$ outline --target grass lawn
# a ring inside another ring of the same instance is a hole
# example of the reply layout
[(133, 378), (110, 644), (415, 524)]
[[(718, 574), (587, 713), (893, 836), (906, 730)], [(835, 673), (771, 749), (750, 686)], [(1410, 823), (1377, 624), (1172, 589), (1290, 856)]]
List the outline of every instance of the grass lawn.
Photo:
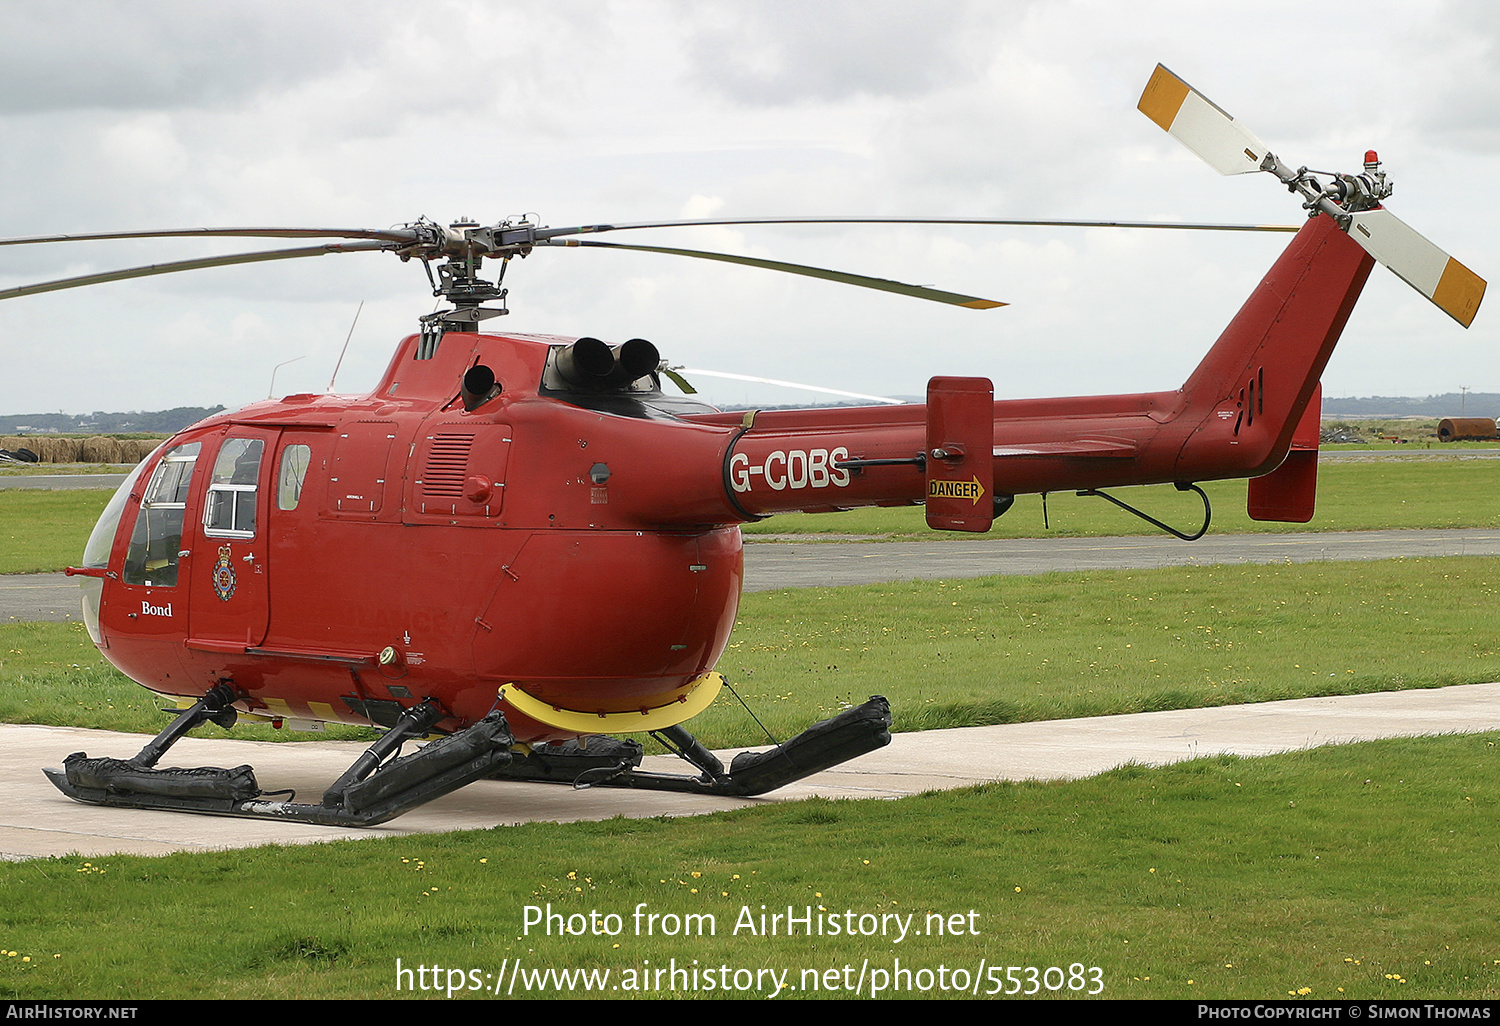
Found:
[[(1500, 506), (1493, 498), (1500, 490), (1500, 460), (1459, 460), (1449, 451), (1433, 452), (1433, 462), (1379, 461), (1320, 465), (1317, 510), (1312, 523), (1299, 524), (1253, 521), (1246, 516), (1246, 481), (1207, 482), (1203, 486), (1213, 505), (1212, 534), (1308, 531), (1349, 531), (1400, 528), (1500, 528)], [(983, 537), (1107, 536), (1156, 533), (1157, 529), (1101, 499), (1067, 492), (1047, 495), (1045, 517), (1042, 496), (1023, 494)], [(745, 535), (847, 534), (923, 540), (974, 540), (974, 534), (930, 530), (920, 507), (858, 509), (840, 513), (779, 515), (744, 528)], [(1114, 489), (1110, 493), (1188, 534), (1197, 529), (1203, 518), (1201, 499), (1167, 485)]]
[(30, 573), (59, 571), (70, 565), (77, 565), (90, 532), (112, 494), (111, 489), (56, 490), (0, 489), (0, 573)]
[[(1500, 639), (1493, 626), (1500, 589), (1500, 558), (1451, 557), (1364, 562), (1170, 568), (793, 590), (746, 595), (720, 671), (780, 741), (874, 693), (890, 697), (897, 731), (1181, 708), (1500, 680)], [(79, 624), (0, 624), (0, 721), (73, 725), (152, 733), (164, 726), (160, 698), (130, 682), (102, 661)], [(756, 745), (767, 740), (731, 693), (724, 694), (689, 727), (711, 746)], [(235, 727), (232, 736), (267, 740), (309, 737), (266, 727)], [(326, 737), (365, 737), (357, 728), (331, 728)], [(197, 730), (203, 736), (224, 736), (211, 724)]]
[(1368, 743), (1257, 759), (1217, 757), (1160, 769), (1128, 767), (1075, 783), (1001, 784), (892, 801), (806, 801), (690, 818), (531, 825), (455, 834), (160, 857), (58, 858), (0, 865), (0, 996), (11, 998), (223, 998), (456, 997), (721, 996), (844, 997), (858, 985), (860, 996), (949, 998), (1035, 991), (1037, 997), (1317, 999), (1500, 999), (1500, 931), (1493, 896), (1500, 887), (1500, 765), (1495, 734)]
[[(1500, 528), (1500, 507), (1492, 499), (1500, 490), (1500, 460), (1459, 460), (1455, 449), (1433, 450), (1431, 462), (1380, 461), (1320, 466), (1318, 509), (1314, 521), (1307, 525), (1251, 521), (1245, 513), (1245, 481), (1211, 482), (1204, 486), (1213, 504), (1212, 533), (1229, 533), (1441, 527)], [(110, 490), (0, 490), (0, 573), (53, 572), (79, 561), (86, 538), (110, 496)], [(1100, 499), (1059, 493), (1047, 496), (1044, 516), (1042, 496), (1021, 496), (984, 538), (1104, 536), (1155, 533), (1157, 529)], [(859, 509), (838, 513), (780, 515), (742, 528), (748, 537), (771, 535), (850, 535), (909, 539), (972, 541), (976, 535), (928, 530), (921, 507)], [(1117, 489), (1113, 494), (1180, 529), (1193, 530), (1202, 522), (1202, 506), (1197, 497), (1166, 486)]]
[[(0, 998), (265, 998), (486, 996), (1000, 997), (1500, 999), (1500, 750), (1494, 735), (1389, 741), (1247, 760), (1225, 756), (1157, 769), (1126, 767), (1084, 782), (995, 785), (898, 801), (772, 803), (734, 813), (678, 819), (541, 824), (428, 837), (373, 836), (360, 842), (139, 858), (62, 858), (0, 864)], [(845, 704), (884, 692), (892, 701), (900, 730), (1500, 679), (1494, 612), (1500, 559), (1420, 559), (1347, 564), (1181, 568), (837, 588), (746, 595), (723, 671), (769, 726), (783, 737)], [(158, 701), (101, 663), (76, 624), (0, 625), (0, 719), (155, 732)], [(1324, 526), (1495, 526), (1488, 464), (1406, 475), (1409, 466), (1365, 479), (1371, 491), (1338, 522), (1333, 470), (1325, 467)], [(712, 745), (760, 742), (760, 736), (730, 696), (691, 724)], [(808, 918), (823, 934), (758, 930), (761, 912)], [(27, 506), (0, 491), (0, 538), (39, 538), (39, 528), (5, 534)], [(87, 535), (89, 512), (79, 507), (60, 516)], [(662, 926), (638, 933), (636, 910)]]

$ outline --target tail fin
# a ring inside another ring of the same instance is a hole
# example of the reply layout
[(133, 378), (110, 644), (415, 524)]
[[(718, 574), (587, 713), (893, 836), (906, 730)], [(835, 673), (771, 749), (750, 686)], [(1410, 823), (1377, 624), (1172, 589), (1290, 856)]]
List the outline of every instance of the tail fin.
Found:
[(1246, 511), (1252, 520), (1306, 523), (1312, 519), (1315, 507), (1321, 412), (1321, 385), (1318, 385), (1294, 433), (1287, 458), (1271, 474), (1249, 480)]
[(1183, 386), (1184, 418), (1197, 423), (1180, 450), (1176, 463), (1177, 479), (1187, 481), (1264, 475), (1281, 465), (1318, 386), (1319, 379), (1375, 261), (1327, 215), (1318, 215), (1303, 227)]

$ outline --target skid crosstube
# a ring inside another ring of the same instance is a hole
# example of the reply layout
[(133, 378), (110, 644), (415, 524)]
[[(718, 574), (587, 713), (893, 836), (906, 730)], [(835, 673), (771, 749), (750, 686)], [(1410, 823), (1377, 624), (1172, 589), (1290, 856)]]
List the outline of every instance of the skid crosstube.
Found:
[(68, 797), (89, 804), (356, 827), (377, 825), (490, 774), (512, 758), (513, 737), (498, 712), (456, 734), (440, 738), (412, 754), (378, 765), (378, 758), (399, 748), (401, 741), (421, 732), (437, 717), (423, 703), (371, 747), (325, 794), (320, 805), (271, 800), (260, 790), (249, 765), (230, 770), (211, 768), (157, 770), (133, 760), (91, 759), (79, 752), (65, 758), (63, 770), (46, 769), (46, 776)]
[(45, 769), (45, 774), (66, 796), (86, 804), (356, 827), (374, 826), (482, 778), (565, 783), (578, 787), (609, 786), (740, 797), (756, 796), (889, 744), (890, 710), (885, 698), (877, 696), (811, 728), (768, 751), (739, 753), (728, 769), (680, 726), (656, 732), (657, 738), (701, 771), (697, 777), (640, 771), (641, 745), (602, 736), (560, 745), (516, 746), (503, 716), (496, 712), (461, 732), (432, 741), (410, 756), (390, 758), (406, 740), (422, 736), (443, 714), (430, 700), (411, 708), (328, 789), (319, 805), (275, 800), (260, 790), (250, 766), (156, 769), (154, 764), (177, 738), (202, 721), (233, 722), (232, 694), (206, 695), (131, 760), (91, 758), (80, 752), (66, 757), (63, 769)]
[(880, 748), (890, 743), (891, 713), (886, 698), (874, 695), (869, 701), (816, 724), (795, 737), (766, 752), (742, 752), (733, 759), (727, 772), (718, 759), (680, 726), (652, 732), (667, 748), (702, 771), (697, 776), (657, 773), (639, 770), (642, 748), (637, 742), (598, 737), (586, 741), (534, 747), (526, 758), (518, 758), (493, 773), (494, 778), (572, 784), (576, 787), (608, 786), (737, 797), (754, 797)]

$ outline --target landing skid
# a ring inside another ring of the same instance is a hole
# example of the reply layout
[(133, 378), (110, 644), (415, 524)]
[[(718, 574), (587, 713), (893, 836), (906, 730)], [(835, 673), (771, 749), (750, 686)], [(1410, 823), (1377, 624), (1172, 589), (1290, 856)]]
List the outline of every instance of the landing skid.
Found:
[(268, 800), (248, 764), (234, 768), (156, 769), (155, 764), (178, 738), (207, 719), (227, 727), (234, 723), (233, 693), (223, 687), (207, 694), (129, 760), (68, 755), (62, 770), (47, 768), (44, 774), (68, 797), (86, 804), (356, 827), (375, 826), (481, 778), (566, 783), (576, 787), (609, 786), (726, 796), (756, 796), (889, 744), (890, 710), (881, 696), (814, 726), (768, 752), (741, 752), (727, 768), (679, 725), (653, 734), (700, 773), (695, 776), (640, 771), (642, 749), (638, 743), (601, 736), (582, 742), (517, 747), (502, 714), (494, 713), (463, 731), (431, 742), (410, 756), (392, 758), (404, 742), (423, 735), (444, 714), (429, 700), (407, 710), (390, 731), (368, 748), (315, 804)]
[(131, 760), (91, 759), (81, 752), (66, 757), (63, 770), (45, 769), (46, 776), (68, 797), (89, 804), (356, 827), (377, 825), (494, 772), (511, 759), (513, 739), (502, 716), (496, 713), (458, 733), (438, 739), (409, 756), (390, 758), (406, 740), (422, 736), (444, 714), (429, 700), (407, 710), (388, 733), (375, 742), (326, 792), (318, 805), (266, 799), (248, 765), (235, 768), (157, 769), (153, 766), (171, 743), (195, 725), (223, 713), (234, 696), (210, 693), (189, 709)]
[(585, 746), (575, 742), (534, 747), (526, 757), (518, 758), (491, 774), (493, 778), (564, 783), (578, 787), (607, 786), (750, 798), (765, 793), (887, 745), (890, 741), (891, 712), (886, 698), (875, 696), (865, 703), (819, 723), (767, 752), (740, 752), (727, 768), (680, 725), (657, 731), (652, 735), (685, 761), (702, 771), (696, 776), (640, 771), (641, 746), (634, 742), (602, 737), (590, 738)]

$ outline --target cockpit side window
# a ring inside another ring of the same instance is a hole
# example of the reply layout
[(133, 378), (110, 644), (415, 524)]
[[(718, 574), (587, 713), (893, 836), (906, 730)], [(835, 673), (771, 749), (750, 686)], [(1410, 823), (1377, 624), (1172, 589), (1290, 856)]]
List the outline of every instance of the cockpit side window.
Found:
[(206, 536), (251, 539), (256, 533), (256, 491), (264, 443), (261, 439), (227, 438), (220, 448), (209, 486), (203, 521)]
[(281, 510), (295, 510), (299, 503), (310, 461), (310, 446), (303, 444), (290, 444), (283, 449), (278, 479), (277, 496), (277, 508)]
[(123, 575), (124, 583), (164, 587), (177, 585), (178, 561), (188, 490), (201, 443), (195, 442), (170, 449), (157, 466), (144, 493), (127, 553)]

